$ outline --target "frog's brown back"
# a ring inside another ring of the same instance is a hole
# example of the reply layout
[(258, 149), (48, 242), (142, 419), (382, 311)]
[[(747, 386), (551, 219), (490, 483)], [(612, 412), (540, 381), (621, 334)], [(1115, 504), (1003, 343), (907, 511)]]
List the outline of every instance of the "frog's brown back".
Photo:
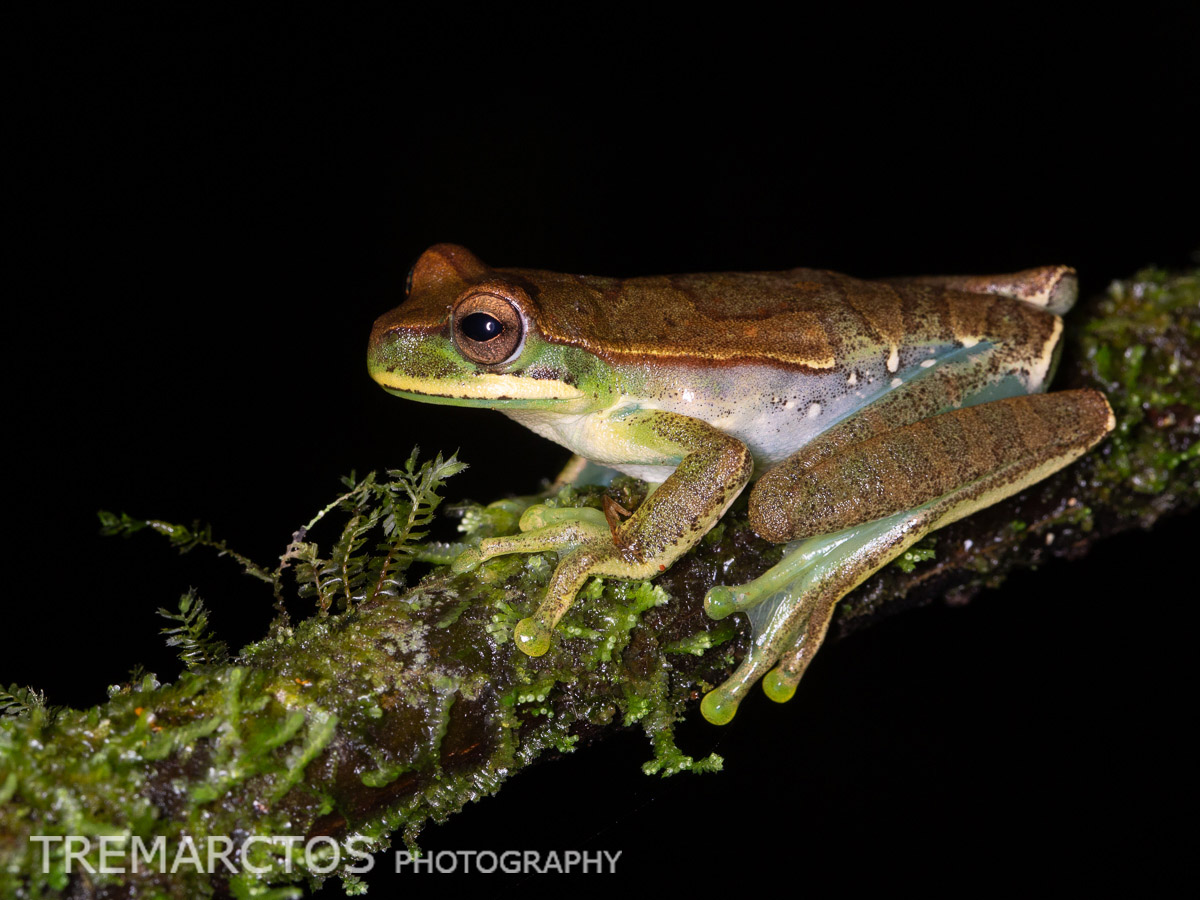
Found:
[(1049, 328), (1053, 317), (1029, 304), (998, 295), (977, 293), (935, 284), (865, 281), (828, 271), (797, 268), (779, 272), (691, 274), (620, 279), (516, 269), (498, 270), (520, 282), (536, 304), (539, 329), (549, 341), (582, 347), (611, 362), (735, 364), (760, 363), (808, 371), (826, 371), (885, 346), (902, 348), (910, 344), (977, 340), (988, 331), (1032, 328), (1039, 332)]

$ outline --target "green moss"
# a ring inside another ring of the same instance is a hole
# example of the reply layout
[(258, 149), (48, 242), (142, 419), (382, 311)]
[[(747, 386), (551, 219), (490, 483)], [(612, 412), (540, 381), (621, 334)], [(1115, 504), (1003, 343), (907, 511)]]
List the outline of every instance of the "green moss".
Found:
[(681, 639), (664, 644), (662, 648), (664, 653), (673, 654), (690, 654), (696, 656), (701, 656), (712, 648), (733, 639), (737, 633), (737, 628), (727, 619), (721, 621), (712, 631), (700, 631)]
[(1197, 344), (1200, 340), (1200, 273), (1172, 276), (1162, 270), (1146, 269), (1127, 282), (1115, 282), (1097, 306), (1096, 313), (1083, 324), (1077, 335), (1082, 356), (1080, 376), (1107, 391), (1118, 423), (1105, 452), (1096, 458), (1095, 478), (1115, 487), (1108, 496), (1127, 510), (1140, 502), (1135, 495), (1162, 495), (1177, 468), (1197, 466), (1195, 413), (1200, 407), (1200, 380), (1197, 376)]
[(923, 539), (893, 561), (893, 565), (905, 574), (910, 574), (916, 569), (918, 564), (936, 558), (936, 550), (933, 545), (933, 538), (931, 536)]

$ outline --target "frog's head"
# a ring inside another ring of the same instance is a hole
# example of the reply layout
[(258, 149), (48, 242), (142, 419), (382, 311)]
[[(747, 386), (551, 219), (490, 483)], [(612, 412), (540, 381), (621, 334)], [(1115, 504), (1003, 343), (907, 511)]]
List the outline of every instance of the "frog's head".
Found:
[(405, 302), (376, 320), (369, 343), (368, 364), (370, 375), (391, 393), (425, 402), (503, 408), (556, 408), (568, 411), (582, 410), (600, 397), (608, 383), (604, 364), (583, 349), (547, 341), (540, 327), (539, 286), (525, 272), (491, 269), (463, 247), (439, 243), (420, 256), (408, 276)]

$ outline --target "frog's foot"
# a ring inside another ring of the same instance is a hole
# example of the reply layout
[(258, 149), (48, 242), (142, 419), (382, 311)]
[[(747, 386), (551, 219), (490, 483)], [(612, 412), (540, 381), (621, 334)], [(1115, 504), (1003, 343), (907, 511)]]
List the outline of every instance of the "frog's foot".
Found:
[(536, 614), (520, 621), (514, 630), (515, 643), (523, 652), (537, 657), (549, 649), (553, 631), (589, 576), (638, 580), (655, 578), (698, 542), (722, 516), (748, 482), (753, 472), (753, 458), (747, 445), (700, 420), (658, 410), (624, 410), (604, 420), (604, 440), (628, 441), (636, 449), (638, 465), (675, 467), (673, 473), (645, 498), (628, 520), (620, 521), (622, 511), (609, 504), (607, 516), (600, 510), (547, 507), (528, 509), (521, 520), (522, 535), (485, 539), (474, 554), (464, 554), (455, 568), (462, 572), (493, 556), (505, 553), (552, 550), (560, 557)]
[(460, 573), (472, 571), (484, 562), (498, 556), (515, 553), (556, 552), (560, 560), (549, 585), (545, 599), (533, 615), (518, 622), (514, 630), (514, 639), (517, 647), (530, 656), (541, 656), (549, 649), (553, 630), (570, 607), (576, 594), (589, 574), (612, 575), (628, 578), (648, 578), (657, 573), (655, 568), (639, 561), (626, 562), (624, 552), (616, 546), (604, 512), (590, 508), (568, 508), (533, 506), (526, 510), (520, 521), (521, 534), (483, 539), (477, 548), (471, 548), (460, 554), (453, 564), (453, 571)]
[(639, 560), (644, 561), (644, 557), (635, 545), (631, 546), (622, 533), (621, 526), (622, 518), (627, 518), (633, 514), (606, 494), (603, 499), (603, 512), (610, 529), (613, 540), (615, 546), (633, 553)]
[[(821, 585), (836, 569), (840, 551), (853, 544), (857, 533), (853, 530), (794, 542), (787, 546), (783, 559), (758, 578), (740, 586), (717, 586), (709, 590), (704, 601), (706, 611), (712, 619), (722, 619), (736, 612), (747, 612), (751, 620), (753, 641), (749, 652), (732, 677), (704, 697), (701, 713), (713, 724), (726, 724), (732, 719), (741, 701), (761, 677), (766, 695), (780, 703), (790, 699), (827, 626), (834, 604), (829, 602), (827, 611), (821, 607)], [(811, 638), (806, 634), (815, 614), (819, 626), (822, 614), (827, 620)]]
[(732, 720), (740, 703), (761, 678), (766, 695), (780, 703), (791, 698), (803, 668), (796, 672), (798, 659), (787, 666), (784, 658), (799, 655), (813, 643), (806, 640), (806, 632), (814, 617), (831, 616), (833, 607), (831, 602), (827, 613), (817, 607), (822, 592), (812, 590), (816, 562), (834, 547), (811, 547), (821, 539), (792, 545), (781, 562), (753, 581), (736, 587), (719, 586), (709, 590), (704, 606), (711, 617), (719, 619), (740, 611), (747, 611), (751, 616), (753, 640), (745, 658), (731, 677), (704, 697), (700, 708), (704, 717), (714, 724), (726, 724)]
[(563, 508), (534, 505), (524, 510), (519, 521), (520, 534), (483, 539), (477, 548), (470, 548), (458, 555), (451, 568), (457, 574), (473, 571), (486, 561), (498, 556), (515, 553), (533, 553), (549, 551), (562, 553), (588, 542), (611, 534), (603, 512), (589, 508)]
[[(830, 535), (789, 544), (781, 561), (758, 578), (739, 586), (715, 586), (707, 592), (704, 603), (706, 611), (711, 618), (718, 620), (737, 612), (754, 610), (773, 597), (778, 601), (772, 604), (772, 609), (782, 603), (782, 592), (795, 585), (801, 577), (811, 569), (814, 564), (837, 549), (847, 538), (843, 535)], [(751, 618), (763, 618), (761, 614)]]
[(567, 553), (560, 552), (560, 560), (548, 585), (545, 597), (534, 615), (518, 622), (513, 633), (516, 646), (529, 656), (540, 656), (548, 651), (554, 629), (572, 605), (574, 598), (589, 576), (606, 576), (627, 579), (650, 579), (665, 568), (665, 564), (646, 561), (639, 556), (614, 545), (607, 525), (573, 522), (565, 525), (554, 525), (551, 529), (568, 529)]
[(760, 577), (742, 586), (711, 588), (704, 603), (711, 617), (722, 618), (740, 610), (748, 613), (752, 627), (752, 644), (733, 676), (706, 695), (701, 706), (703, 716), (715, 725), (731, 722), (740, 703), (759, 679), (768, 698), (781, 703), (790, 699), (827, 632), (837, 601), (855, 586), (926, 533), (937, 514), (936, 503), (917, 510), (908, 511), (828, 535), (799, 540), (787, 545), (784, 558)]
[(713, 724), (726, 724), (732, 720), (741, 702), (760, 678), (765, 693), (772, 700), (782, 703), (791, 699), (804, 672), (824, 637), (837, 600), (829, 599), (827, 594), (815, 594), (805, 597), (802, 592), (784, 592), (777, 612), (766, 632), (756, 637), (751, 648), (733, 675), (719, 686), (705, 695), (701, 705), (702, 714)]

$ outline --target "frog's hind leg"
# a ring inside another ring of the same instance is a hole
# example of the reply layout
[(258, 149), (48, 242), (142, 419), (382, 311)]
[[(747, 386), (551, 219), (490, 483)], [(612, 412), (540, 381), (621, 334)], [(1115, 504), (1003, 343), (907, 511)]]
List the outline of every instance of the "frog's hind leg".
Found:
[[(733, 675), (703, 698), (701, 712), (712, 724), (728, 724), (741, 702), (760, 678), (767, 695), (780, 703), (790, 699), (799, 678), (783, 679), (783, 658), (804, 655), (804, 667), (823, 641), (837, 600), (925, 533), (910, 534), (929, 514), (924, 509), (835, 533), (794, 542), (787, 546), (783, 560), (758, 579), (740, 587), (714, 587), (704, 601), (707, 612), (717, 620), (739, 610), (748, 612), (752, 627), (752, 645)], [(787, 667), (789, 672), (796, 670), (799, 659)], [(855, 574), (860, 568), (863, 573), (857, 580)]]
[[(760, 533), (782, 528), (773, 539), (793, 540), (783, 561), (756, 580), (738, 588), (714, 588), (706, 599), (706, 608), (714, 618), (749, 609), (755, 636), (748, 654), (732, 677), (705, 697), (701, 709), (707, 719), (719, 725), (731, 720), (741, 700), (760, 677), (769, 697), (780, 702), (788, 700), (825, 636), (838, 600), (929, 532), (1013, 494), (1064, 467), (1100, 440), (1115, 424), (1104, 395), (1094, 391), (1072, 391), (1053, 394), (1021, 396), (952, 411), (870, 438), (817, 463), (763, 476), (751, 497), (751, 520)], [(769, 507), (772, 519), (764, 527), (756, 517)]]
[(969, 293), (1000, 295), (1025, 302), (1060, 316), (1070, 309), (1078, 296), (1078, 283), (1075, 269), (1064, 265), (1053, 265), (1024, 270), (1010, 274), (973, 276), (928, 276), (884, 279), (893, 284), (918, 284), (948, 288)]

